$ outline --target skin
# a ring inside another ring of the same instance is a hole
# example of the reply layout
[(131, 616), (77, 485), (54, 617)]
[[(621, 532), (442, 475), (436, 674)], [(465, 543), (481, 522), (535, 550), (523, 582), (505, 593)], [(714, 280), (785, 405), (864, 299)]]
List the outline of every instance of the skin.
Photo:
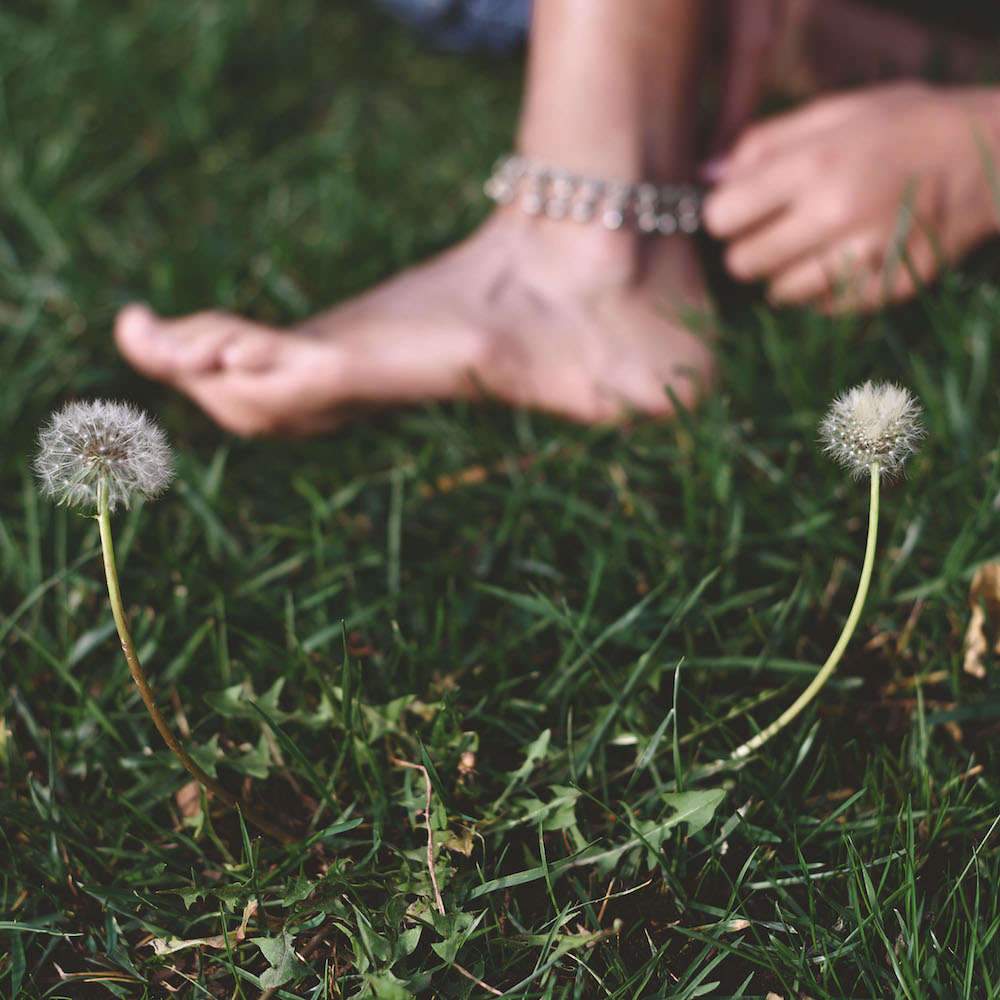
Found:
[(919, 78), (931, 65), (941, 82), (961, 82), (987, 75), (995, 68), (995, 46), (987, 41), (937, 25), (931, 27), (876, 4), (854, 0), (726, 0), (727, 50), (723, 96), (713, 147), (715, 154), (728, 150), (755, 114), (762, 92), (769, 87), (799, 101), (809, 100), (818, 94), (869, 84)]
[(711, 234), (726, 242), (725, 265), (740, 280), (766, 282), (768, 297), (776, 304), (814, 303), (829, 311), (868, 310), (911, 296), (917, 288), (932, 281), (944, 263), (957, 259), (998, 230), (998, 214), (988, 166), (1000, 162), (1000, 88), (938, 88), (907, 81), (827, 97), (747, 129), (719, 169), (720, 181), (705, 204), (704, 221)]
[[(635, 232), (535, 218), (510, 205), (495, 212), (479, 230), (457, 247), (294, 329), (276, 330), (215, 310), (169, 321), (140, 306), (127, 307), (118, 317), (114, 336), (121, 353), (144, 375), (171, 383), (194, 399), (220, 424), (241, 434), (317, 432), (333, 428), (363, 407), (419, 400), (485, 396), (590, 423), (617, 419), (633, 411), (666, 417), (674, 407), (665, 385), (687, 406), (696, 402), (711, 371), (711, 354), (705, 338), (684, 323), (684, 310), (705, 304), (700, 265), (688, 236), (641, 240)], [(525, 90), (517, 147), (524, 154), (591, 176), (670, 182), (692, 177), (695, 108), (689, 98), (699, 78), (704, 0), (632, 0), (624, 7), (601, 0), (540, 0), (535, 4)]]
[(635, 410), (666, 417), (673, 407), (662, 386), (670, 383), (684, 405), (694, 405), (712, 363), (708, 345), (678, 321), (678, 306), (665, 289), (685, 287), (681, 302), (699, 302), (701, 278), (696, 256), (688, 240), (670, 240), (642, 255), (595, 228), (583, 234), (510, 211), (498, 214), (460, 246), (299, 327), (280, 331), (227, 313), (205, 312), (175, 320), (160, 319), (143, 306), (130, 306), (119, 315), (115, 332), (119, 348), (141, 372), (176, 385), (225, 428), (244, 435), (271, 433), (297, 435), (326, 431), (357, 415), (361, 408), (436, 398), (492, 398), (552, 412), (585, 423), (608, 421)]
[[(460, 245), (295, 328), (276, 329), (218, 310), (165, 319), (141, 304), (125, 308), (116, 319), (115, 340), (121, 353), (139, 372), (184, 391), (222, 426), (240, 434), (324, 432), (370, 408), (420, 400), (487, 397), (591, 424), (631, 415), (670, 416), (675, 398), (692, 407), (711, 379), (712, 363), (702, 271), (687, 236), (640, 238), (635, 233), (528, 216), (510, 205), (497, 211)], [(775, 303), (813, 303), (825, 309), (871, 308), (902, 297), (996, 229), (976, 135), (996, 147), (995, 91), (946, 91), (908, 84), (825, 98), (743, 131), (763, 87), (778, 72), (800, 89), (844, 83), (838, 75), (917, 71), (931, 50), (933, 35), (895, 16), (871, 13), (849, 0), (724, 0), (731, 49), (715, 148), (726, 148), (739, 135), (730, 155), (712, 160), (704, 176), (718, 185), (706, 204), (705, 225), (727, 245), (725, 260), (737, 279), (763, 281)], [(594, 177), (677, 182), (695, 176), (696, 95), (708, 25), (706, 0), (535, 0), (517, 150), (542, 161)], [(957, 72), (972, 66), (974, 47), (958, 40), (947, 50)], [(898, 229), (899, 205), (912, 190), (915, 218), (909, 228)]]

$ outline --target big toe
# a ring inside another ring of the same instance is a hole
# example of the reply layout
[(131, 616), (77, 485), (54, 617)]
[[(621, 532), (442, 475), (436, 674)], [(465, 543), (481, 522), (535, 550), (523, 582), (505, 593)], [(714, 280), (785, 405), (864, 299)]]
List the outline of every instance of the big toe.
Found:
[(259, 371), (271, 362), (276, 338), (274, 332), (227, 313), (210, 311), (175, 319), (163, 319), (144, 305), (137, 304), (122, 308), (116, 320), (114, 334), (116, 343), (123, 356), (142, 373), (150, 377), (170, 381), (179, 381), (189, 377), (230, 368)]
[(161, 339), (157, 335), (158, 317), (144, 304), (131, 304), (120, 310), (115, 320), (114, 331), (115, 342), (122, 355), (135, 367), (146, 374), (161, 377), (166, 376)]

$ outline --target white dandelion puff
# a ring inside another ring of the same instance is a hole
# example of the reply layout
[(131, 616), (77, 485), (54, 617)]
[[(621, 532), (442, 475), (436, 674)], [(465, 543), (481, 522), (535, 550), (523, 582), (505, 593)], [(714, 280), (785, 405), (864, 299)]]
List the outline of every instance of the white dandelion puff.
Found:
[(98, 504), (98, 486), (103, 483), (107, 496), (108, 510), (113, 512), (119, 505), (129, 508), (136, 497), (154, 499), (168, 487), (173, 478), (173, 455), (164, 432), (145, 412), (127, 403), (104, 400), (70, 402), (54, 414), (40, 433), (34, 467), (42, 492), (59, 502), (76, 508), (95, 509)]
[(129, 506), (137, 495), (151, 500), (164, 491), (173, 478), (172, 453), (163, 431), (146, 413), (126, 403), (96, 400), (70, 403), (52, 417), (39, 435), (39, 449), (34, 465), (43, 492), (70, 506), (96, 507), (105, 577), (114, 621), (128, 668), (141, 698), (163, 740), (182, 766), (215, 797), (240, 812), (242, 816), (284, 844), (294, 843), (296, 838), (241, 796), (233, 795), (190, 756), (163, 716), (143, 668), (130, 631), (115, 560), (110, 513), (119, 505)]
[(859, 622), (871, 581), (875, 560), (880, 500), (880, 482), (886, 475), (898, 474), (909, 455), (915, 452), (924, 432), (920, 424), (921, 407), (910, 392), (896, 384), (867, 382), (852, 388), (834, 400), (820, 426), (820, 434), (826, 452), (851, 471), (856, 478), (869, 475), (871, 493), (866, 548), (855, 598), (841, 633), (827, 659), (800, 696), (775, 721), (730, 753), (731, 760), (742, 760), (758, 749), (795, 719), (817, 695), (836, 668)]
[(870, 474), (873, 463), (887, 476), (891, 477), (899, 473), (908, 457), (916, 451), (924, 432), (920, 422), (921, 406), (909, 391), (895, 384), (866, 382), (862, 385), (851, 388), (835, 399), (820, 425), (820, 436), (825, 452), (850, 471), (856, 479)]

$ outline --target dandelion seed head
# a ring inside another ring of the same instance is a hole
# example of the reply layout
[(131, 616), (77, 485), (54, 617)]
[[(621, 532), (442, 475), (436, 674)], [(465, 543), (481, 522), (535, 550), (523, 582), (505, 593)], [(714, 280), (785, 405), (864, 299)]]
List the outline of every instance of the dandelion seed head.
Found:
[(52, 416), (40, 433), (34, 467), (42, 493), (74, 508), (97, 509), (99, 482), (105, 484), (110, 512), (121, 506), (129, 508), (136, 497), (154, 499), (168, 487), (173, 478), (173, 455), (164, 432), (145, 412), (127, 403), (107, 400), (70, 402)]
[(921, 406), (909, 391), (895, 384), (866, 382), (862, 385), (851, 388), (835, 399), (820, 425), (820, 436), (825, 452), (859, 478), (870, 474), (872, 464), (877, 463), (883, 473), (891, 477), (899, 473), (908, 457), (916, 451), (924, 432), (920, 422)]

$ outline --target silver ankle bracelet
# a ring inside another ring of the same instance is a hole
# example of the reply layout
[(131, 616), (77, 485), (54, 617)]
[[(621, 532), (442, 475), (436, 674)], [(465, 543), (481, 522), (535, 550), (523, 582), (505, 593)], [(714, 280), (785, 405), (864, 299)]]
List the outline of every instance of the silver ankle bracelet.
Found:
[(559, 168), (516, 154), (506, 154), (498, 159), (484, 186), (484, 192), (495, 203), (503, 205), (517, 201), (521, 209), (532, 216), (544, 215), (552, 219), (568, 218), (581, 223), (599, 220), (608, 230), (616, 230), (630, 224), (643, 234), (693, 233), (700, 228), (701, 191), (693, 185), (661, 185), (650, 182), (631, 182), (590, 177)]

